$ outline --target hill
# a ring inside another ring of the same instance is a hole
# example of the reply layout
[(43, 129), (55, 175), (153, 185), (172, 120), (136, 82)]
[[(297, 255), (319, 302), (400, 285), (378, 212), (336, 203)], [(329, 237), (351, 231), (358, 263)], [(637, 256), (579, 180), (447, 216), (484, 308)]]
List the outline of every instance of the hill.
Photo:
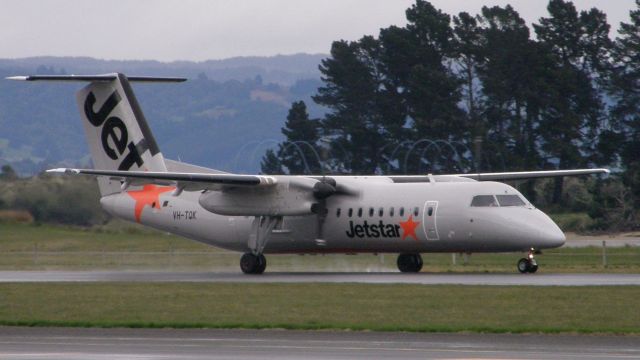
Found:
[[(265, 149), (281, 139), (280, 130), (292, 101), (304, 100), (310, 103), (310, 112), (318, 116), (324, 111), (308, 100), (320, 84), (317, 67), (323, 56), (299, 54), (287, 56), (240, 58), (199, 62), (109, 61), (87, 58), (67, 58), (45, 57), (21, 59), (0, 59), (0, 76), (4, 77), (19, 74), (52, 74), (67, 73), (84, 74), (112, 72), (116, 71), (134, 75), (184, 76), (191, 80), (181, 84), (134, 85), (138, 99), (165, 156), (229, 171), (256, 172), (259, 168), (259, 161)], [(0, 165), (10, 163), (24, 176), (56, 165), (89, 166), (88, 150), (73, 95), (83, 84), (41, 83), (21, 83), (2, 80), (0, 84)]]

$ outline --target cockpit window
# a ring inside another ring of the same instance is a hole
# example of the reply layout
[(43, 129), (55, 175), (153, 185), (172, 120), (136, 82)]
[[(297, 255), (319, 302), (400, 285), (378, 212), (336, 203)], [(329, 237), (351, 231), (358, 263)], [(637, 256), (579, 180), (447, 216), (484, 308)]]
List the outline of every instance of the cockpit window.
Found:
[(515, 206), (524, 206), (527, 204), (517, 195), (496, 195), (498, 201), (500, 205), (500, 206), (504, 207)]
[(493, 195), (478, 195), (473, 197), (471, 204), (472, 207), (497, 207), (498, 205), (497, 201)]

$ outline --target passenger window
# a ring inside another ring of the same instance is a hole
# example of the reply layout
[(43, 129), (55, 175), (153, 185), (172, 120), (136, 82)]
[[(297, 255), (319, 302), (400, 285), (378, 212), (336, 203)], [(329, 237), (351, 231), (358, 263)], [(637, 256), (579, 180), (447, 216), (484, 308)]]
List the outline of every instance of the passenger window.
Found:
[(496, 195), (498, 201), (500, 206), (508, 207), (515, 206), (524, 206), (527, 204), (517, 195)]
[(350, 219), (353, 215), (353, 210), (354, 209), (350, 208), (348, 210), (348, 216)]
[(417, 207), (415, 207), (413, 213), (415, 217), (416, 215), (416, 218), (419, 214), (419, 208)]
[(498, 205), (494, 196), (492, 195), (479, 195), (473, 197), (471, 204), (472, 207), (497, 207)]
[(337, 208), (336, 213), (336, 217), (340, 217), (341, 213), (341, 208)]
[(383, 217), (384, 213), (384, 209), (381, 207), (378, 212), (379, 217)]
[(401, 207), (399, 211), (399, 214), (402, 218), (404, 215), (404, 207)]
[(358, 211), (358, 217), (362, 217), (363, 213), (363, 209), (361, 208), (359, 208)]
[(371, 207), (369, 210), (369, 217), (373, 217), (374, 215), (374, 208)]
[(394, 216), (394, 207), (391, 207), (389, 211), (389, 216), (392, 217)]
[(430, 207), (428, 209), (428, 215), (430, 218), (433, 214), (433, 209), (434, 208)]

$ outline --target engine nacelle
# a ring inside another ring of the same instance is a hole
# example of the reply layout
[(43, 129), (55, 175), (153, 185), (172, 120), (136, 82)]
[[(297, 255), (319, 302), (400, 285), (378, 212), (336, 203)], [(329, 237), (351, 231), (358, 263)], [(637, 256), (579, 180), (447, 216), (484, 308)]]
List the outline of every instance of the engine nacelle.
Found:
[(200, 195), (199, 202), (204, 209), (217, 214), (228, 216), (297, 216), (313, 214), (312, 207), (318, 200), (314, 197), (313, 188), (317, 180), (306, 178), (280, 178), (275, 186), (269, 187), (239, 187), (223, 191), (210, 191)]

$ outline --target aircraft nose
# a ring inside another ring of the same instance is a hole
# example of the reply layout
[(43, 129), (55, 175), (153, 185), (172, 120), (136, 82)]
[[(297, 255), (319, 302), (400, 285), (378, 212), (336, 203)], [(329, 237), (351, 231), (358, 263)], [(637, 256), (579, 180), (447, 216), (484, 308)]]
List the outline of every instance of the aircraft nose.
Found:
[(549, 229), (544, 232), (544, 242), (547, 247), (553, 248), (563, 246), (565, 243), (566, 239), (565, 235), (559, 227), (552, 221), (551, 221), (555, 229)]
[(540, 220), (537, 228), (539, 236), (540, 247), (547, 248), (555, 248), (564, 245), (566, 238), (563, 232), (552, 219), (547, 216), (547, 215), (540, 211), (539, 214)]

